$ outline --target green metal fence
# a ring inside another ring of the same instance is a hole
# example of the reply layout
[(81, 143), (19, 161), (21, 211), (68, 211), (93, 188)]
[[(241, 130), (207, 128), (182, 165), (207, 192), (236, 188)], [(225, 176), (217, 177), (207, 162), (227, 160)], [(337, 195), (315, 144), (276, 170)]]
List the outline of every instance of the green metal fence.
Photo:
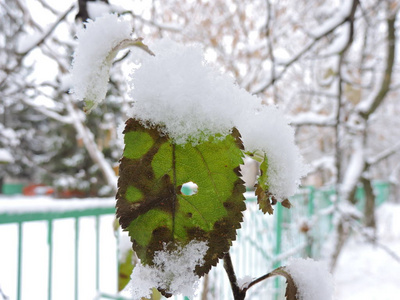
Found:
[[(13, 224), (17, 225), (18, 243), (17, 247), (18, 251), (17, 258), (17, 276), (16, 280), (17, 284), (16, 299), (18, 300), (22, 299), (23, 282), (22, 277), (24, 248), (27, 247), (23, 242), (24, 232), (24, 225), (37, 221), (42, 221), (47, 223), (48, 266), (47, 275), (47, 299), (52, 300), (53, 278), (53, 260), (54, 246), (53, 242), (54, 230), (54, 221), (62, 219), (69, 219), (74, 220), (74, 241), (68, 241), (74, 243), (74, 299), (78, 300), (79, 284), (79, 267), (80, 259), (79, 255), (80, 229), (80, 220), (87, 217), (94, 218), (95, 226), (95, 264), (95, 278), (97, 294), (99, 299), (123, 299), (123, 298), (101, 292), (100, 279), (100, 217), (107, 215), (114, 215), (115, 211), (114, 202), (108, 201), (98, 206), (99, 200), (93, 206), (90, 200), (82, 200), (80, 205), (74, 205), (69, 208), (52, 211), (46, 208), (44, 210), (21, 207), (10, 212), (0, 211), (0, 225), (5, 224)], [(54, 201), (55, 205), (69, 206), (65, 201)], [(117, 253), (115, 257), (109, 259), (115, 259), (115, 265), (118, 266), (117, 258)], [(21, 205), (19, 201), (15, 200), (16, 207)], [(35, 204), (35, 197), (31, 200), (33, 207)], [(77, 204), (77, 201), (71, 201), (71, 203)], [(110, 278), (110, 280), (117, 280), (117, 278)], [(1, 208), (2, 202), (0, 203)]]
[[(275, 205), (275, 212), (273, 216), (264, 215), (258, 210), (255, 197), (249, 194), (246, 201), (248, 207), (242, 229), (238, 231), (238, 237), (232, 248), (232, 256), (239, 278), (245, 275), (260, 276), (285, 263), (289, 257), (295, 255), (319, 258), (323, 244), (332, 228), (332, 201), (336, 191), (332, 189), (316, 189), (312, 187), (307, 187), (290, 199), (294, 207), (289, 210), (279, 205)], [(102, 293), (99, 276), (101, 271), (100, 264), (100, 217), (114, 214), (114, 202), (109, 200), (107, 205), (102, 205), (89, 207), (85, 206), (53, 211), (44, 210), (4, 212), (0, 208), (0, 224), (17, 224), (18, 240), (17, 284), (16, 299), (21, 300), (23, 286), (22, 273), (24, 248), (23, 239), (24, 232), (23, 225), (35, 221), (43, 221), (47, 223), (48, 265), (47, 298), (51, 300), (53, 284), (53, 225), (55, 220), (64, 219), (74, 219), (74, 299), (78, 300), (79, 290), (79, 245), (80, 219), (88, 217), (95, 218), (95, 275), (96, 289), (98, 293), (98, 299), (124, 299), (112, 294)], [(217, 268), (210, 273), (212, 283), (209, 287), (210, 292), (214, 299), (231, 299), (229, 284), (223, 271)], [(267, 299), (266, 294), (272, 295), (270, 299), (282, 299), (282, 283), (277, 279), (271, 284), (259, 289), (252, 298)], [(379, 182), (374, 185), (378, 206), (389, 198), (389, 183)], [(362, 206), (363, 198), (363, 192), (361, 188), (357, 193), (359, 201)], [(114, 257), (117, 266), (118, 253)], [(83, 205), (91, 200), (82, 200)], [(109, 280), (117, 280), (116, 277)]]

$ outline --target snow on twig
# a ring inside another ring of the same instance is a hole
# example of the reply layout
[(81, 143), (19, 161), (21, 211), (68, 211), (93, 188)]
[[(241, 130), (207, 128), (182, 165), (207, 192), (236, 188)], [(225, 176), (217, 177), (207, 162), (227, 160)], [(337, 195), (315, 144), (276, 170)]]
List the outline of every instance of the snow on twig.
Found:
[(291, 65), (295, 63), (305, 55), (309, 50), (313, 48), (316, 43), (324, 37), (332, 33), (339, 27), (348, 22), (354, 11), (353, 11), (355, 3), (359, 0), (354, 0), (352, 1), (347, 1), (351, 4), (351, 7), (348, 7), (349, 5), (344, 6), (344, 9), (337, 14), (336, 17), (330, 19), (330, 21), (318, 31), (314, 31), (313, 38), (307, 45), (290, 59), (286, 61), (286, 63), (281, 65), (282, 69), (279, 73), (268, 81), (264, 83), (262, 83), (253, 90), (252, 91), (253, 94), (257, 94), (261, 93), (267, 89), (283, 76)]
[(45, 42), (45, 41), (53, 32), (56, 28), (67, 16), (75, 7), (75, 4), (74, 4), (58, 18), (44, 33), (42, 36), (37, 39), (32, 41), (26, 45), (20, 44), (18, 49), (19, 55), (24, 56), (40, 45)]
[(388, 148), (383, 150), (382, 152), (368, 159), (367, 160), (368, 165), (372, 165), (376, 164), (394, 154), (395, 154), (400, 151), (400, 141)]
[(326, 116), (327, 115), (322, 115), (311, 112), (307, 112), (307, 113), (296, 114), (298, 115), (290, 117), (290, 124), (296, 126), (322, 126), (331, 127), (336, 125), (336, 120), (334, 115)]

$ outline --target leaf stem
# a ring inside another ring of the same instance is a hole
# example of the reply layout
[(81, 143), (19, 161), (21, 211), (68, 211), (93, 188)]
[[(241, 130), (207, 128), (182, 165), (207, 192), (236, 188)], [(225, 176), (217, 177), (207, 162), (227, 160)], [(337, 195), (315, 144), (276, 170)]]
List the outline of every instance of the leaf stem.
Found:
[(232, 291), (234, 298), (234, 300), (244, 300), (246, 295), (246, 290), (248, 289), (241, 290), (239, 286), (238, 286), (236, 274), (235, 274), (230, 254), (227, 251), (224, 256), (223, 261), (224, 259), (224, 267), (229, 279), (231, 286)]
[(254, 280), (250, 283), (248, 284), (246, 288), (242, 289), (245, 290), (247, 292), (248, 289), (258, 283), (262, 281), (271, 277), (276, 276), (271, 272), (269, 273), (268, 273)]
[(172, 241), (174, 241), (175, 233), (175, 222), (176, 206), (177, 196), (177, 192), (175, 188), (177, 185), (176, 166), (176, 147), (175, 143), (172, 143), (172, 159), (173, 179), (173, 185), (174, 189), (173, 191), (174, 197), (172, 205), (173, 206), (172, 209)]

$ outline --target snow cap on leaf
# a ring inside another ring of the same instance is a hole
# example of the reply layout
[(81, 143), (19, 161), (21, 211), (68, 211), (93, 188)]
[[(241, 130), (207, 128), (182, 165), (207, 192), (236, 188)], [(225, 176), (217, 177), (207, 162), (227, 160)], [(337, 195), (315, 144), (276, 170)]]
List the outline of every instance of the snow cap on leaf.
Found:
[(164, 39), (154, 43), (150, 47), (155, 53), (155, 57), (147, 56), (142, 58), (140, 68), (133, 71), (131, 85), (131, 93), (134, 103), (129, 116), (148, 124), (163, 126), (166, 134), (173, 139), (176, 144), (183, 144), (190, 142), (196, 144), (208, 139), (210, 135), (218, 134), (223, 137), (230, 133), (233, 127), (237, 128), (241, 135), (246, 152), (260, 152), (266, 154), (268, 161), (268, 171), (267, 182), (263, 183), (278, 200), (282, 200), (294, 194), (300, 182), (300, 178), (307, 173), (307, 168), (304, 164), (299, 150), (294, 142), (294, 130), (289, 126), (289, 122), (277, 107), (263, 105), (261, 99), (238, 86), (230, 76), (222, 74), (205, 60), (201, 46), (197, 45), (182, 45), (168, 39)]

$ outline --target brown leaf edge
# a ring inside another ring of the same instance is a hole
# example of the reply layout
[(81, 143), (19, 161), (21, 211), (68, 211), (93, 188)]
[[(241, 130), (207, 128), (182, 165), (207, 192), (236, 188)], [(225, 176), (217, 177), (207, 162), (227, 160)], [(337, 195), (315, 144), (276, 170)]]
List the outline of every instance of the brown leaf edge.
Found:
[(273, 194), (268, 191), (264, 191), (261, 185), (257, 184), (256, 187), (255, 194), (257, 197), (257, 202), (259, 205), (260, 210), (265, 214), (267, 213), (272, 216), (274, 210), (272, 206), (276, 204), (277, 202), (276, 198), (273, 195)]
[[(232, 212), (229, 217), (227, 216), (216, 222), (212, 230), (207, 232), (197, 227), (190, 228), (188, 234), (191, 240), (208, 241), (209, 246), (213, 251), (209, 250), (203, 259), (207, 262), (202, 266), (196, 266), (195, 273), (200, 277), (208, 273), (212, 266), (216, 266), (219, 261), (230, 248), (233, 242), (236, 238), (236, 230), (240, 228), (243, 220), (243, 212), (246, 208), (243, 194), (245, 190), (239, 167), (233, 170), (237, 175), (237, 179), (235, 183), (231, 194), (224, 203), (225, 210)], [(142, 211), (136, 207), (131, 205), (125, 198), (126, 188), (131, 185), (135, 185), (136, 181), (145, 173), (149, 179), (154, 177), (151, 165), (151, 159), (143, 160), (134, 160), (123, 157), (120, 162), (120, 176), (118, 182), (118, 192), (116, 196), (117, 201), (116, 206), (116, 214), (122, 228), (125, 229), (129, 226), (130, 222), (139, 216)], [(124, 133), (131, 131), (146, 131), (154, 140), (154, 144), (145, 155), (151, 157), (157, 152), (160, 145), (168, 140), (168, 136), (164, 135), (160, 135), (161, 129), (159, 126), (144, 125), (139, 121), (131, 118), (127, 120)], [(131, 237), (133, 249), (146, 264), (151, 264), (155, 252), (162, 250), (163, 244), (167, 244), (171, 241), (165, 232), (161, 230), (156, 230), (153, 234), (152, 241), (152, 245), (156, 245), (153, 251), (147, 251), (147, 248), (139, 247), (133, 238)], [(231, 134), (239, 150), (244, 150), (239, 131), (234, 127)], [(143, 203), (147, 205), (149, 201)]]
[(246, 287), (243, 290), (244, 294), (251, 287), (260, 282), (268, 278), (270, 278), (276, 276), (281, 276), (285, 277), (287, 285), (285, 294), (286, 300), (299, 300), (298, 296), (298, 288), (295, 282), (289, 272), (287, 272), (285, 267), (284, 266), (276, 269), (265, 275), (258, 278), (253, 281)]

